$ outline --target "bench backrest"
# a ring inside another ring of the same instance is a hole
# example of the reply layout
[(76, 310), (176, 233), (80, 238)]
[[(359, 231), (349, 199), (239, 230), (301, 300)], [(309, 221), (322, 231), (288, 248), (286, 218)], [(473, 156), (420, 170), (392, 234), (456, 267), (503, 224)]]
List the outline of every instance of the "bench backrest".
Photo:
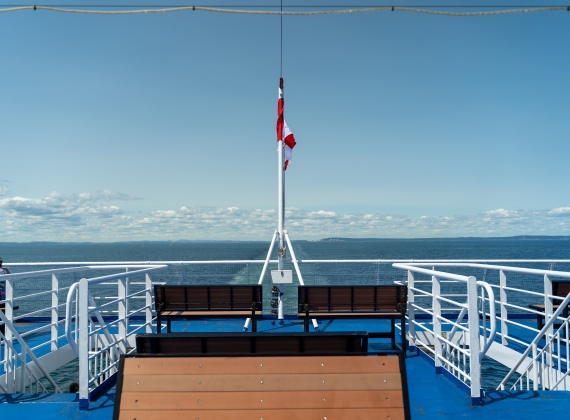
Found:
[(136, 336), (136, 351), (138, 355), (153, 354), (171, 354), (197, 356), (207, 354), (221, 355), (225, 354), (238, 355), (261, 354), (291, 354), (295, 355), (304, 354), (329, 354), (366, 353), (368, 349), (368, 332), (324, 332), (317, 335), (306, 333), (252, 333), (248, 334), (238, 333), (180, 333), (158, 334), (141, 334)]
[(156, 311), (165, 311), (169, 310), (180, 311), (227, 311), (243, 311), (252, 310), (252, 304), (255, 304), (255, 310), (262, 310), (262, 285), (256, 285), (192, 286), (172, 285), (154, 285)]
[(305, 312), (305, 304), (308, 304), (309, 312), (405, 312), (407, 299), (407, 286), (299, 286), (298, 293), (299, 312)]
[(257, 419), (295, 420), (308, 419), (411, 419), (410, 415), (405, 366), (402, 355), (345, 355), (341, 356), (273, 356), (211, 357), (121, 357), (118, 375), (113, 419), (163, 418), (176, 419), (230, 419), (234, 420)]
[[(563, 282), (553, 281), (552, 284), (553, 291), (553, 295), (559, 296), (562, 297), (566, 297), (570, 292), (570, 282), (568, 281)], [(561, 303), (563, 302), (557, 301), (555, 303)]]

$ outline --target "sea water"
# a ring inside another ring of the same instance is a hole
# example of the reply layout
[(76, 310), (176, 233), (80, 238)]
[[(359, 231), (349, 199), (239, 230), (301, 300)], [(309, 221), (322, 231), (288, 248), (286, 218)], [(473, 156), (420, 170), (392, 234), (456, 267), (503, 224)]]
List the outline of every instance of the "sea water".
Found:
[[(318, 241), (293, 241), (294, 251), (298, 259), (482, 259), (570, 259), (570, 238), (521, 238), (478, 239), (421, 239), (399, 240), (352, 240), (334, 239)], [(270, 242), (259, 241), (255, 242), (176, 241), (172, 242), (81, 243), (0, 243), (0, 254), (6, 267), (15, 262), (75, 262), (132, 261), (227, 260), (265, 260)], [(486, 358), (482, 364), (483, 388), (494, 389), (509, 369)], [(64, 391), (68, 389), (70, 383), (78, 381), (77, 360), (55, 371), (53, 376)]]

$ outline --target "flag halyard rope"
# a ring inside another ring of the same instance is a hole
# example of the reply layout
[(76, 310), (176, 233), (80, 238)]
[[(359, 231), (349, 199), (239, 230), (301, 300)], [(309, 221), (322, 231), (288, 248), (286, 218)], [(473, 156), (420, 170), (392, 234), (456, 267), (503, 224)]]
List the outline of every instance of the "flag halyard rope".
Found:
[(124, 15), (170, 13), (174, 12), (195, 11), (250, 15), (271, 15), (290, 16), (304, 16), (333, 15), (357, 13), (365, 13), (385, 11), (399, 11), (434, 15), (449, 16), (486, 16), (557, 11), (570, 11), (570, 6), (564, 6), (532, 7), (525, 8), (493, 10), (463, 12), (415, 8), (413, 7), (382, 6), (362, 8), (327, 10), (301, 11), (289, 11), (249, 10), (242, 10), (227, 8), (221, 8), (198, 6), (192, 6), (170, 7), (159, 9), (111, 10), (81, 9), (35, 5), (4, 8), (0, 8), (0, 13), (16, 12), (32, 10), (41, 10), (54, 12), (80, 14), (103, 15)]

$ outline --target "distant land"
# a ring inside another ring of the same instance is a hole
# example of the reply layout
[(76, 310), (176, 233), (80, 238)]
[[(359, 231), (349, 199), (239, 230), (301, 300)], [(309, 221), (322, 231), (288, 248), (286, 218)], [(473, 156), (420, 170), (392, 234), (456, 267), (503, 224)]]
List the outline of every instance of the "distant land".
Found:
[[(463, 241), (487, 241), (492, 240), (496, 241), (513, 240), (570, 240), (570, 236), (553, 236), (531, 235), (517, 235), (519, 236), (501, 237), (461, 237), (439, 238), (351, 238), (335, 237), (311, 240), (297, 240), (294, 242), (340, 242), (344, 241), (357, 242), (390, 241)], [(238, 243), (242, 242), (255, 243), (255, 242), (266, 243), (270, 241), (257, 240), (259, 241), (251, 240), (242, 241), (232, 240), (160, 240), (147, 240), (145, 241), (128, 241), (106, 242), (91, 242), (87, 241), (79, 242), (34, 241), (32, 242), (0, 242), (0, 245), (57, 245), (62, 244), (75, 245), (98, 244), (104, 243), (125, 244), (139, 243), (144, 244), (148, 243), (152, 244), (191, 243)]]

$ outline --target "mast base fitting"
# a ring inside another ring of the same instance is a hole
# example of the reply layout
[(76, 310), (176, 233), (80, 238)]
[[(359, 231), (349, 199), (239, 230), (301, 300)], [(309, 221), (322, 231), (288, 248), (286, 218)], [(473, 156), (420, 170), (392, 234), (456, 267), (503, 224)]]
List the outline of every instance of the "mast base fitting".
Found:
[(286, 256), (286, 248), (284, 247), (279, 247), (278, 250), (278, 256), (281, 258), (285, 258)]

